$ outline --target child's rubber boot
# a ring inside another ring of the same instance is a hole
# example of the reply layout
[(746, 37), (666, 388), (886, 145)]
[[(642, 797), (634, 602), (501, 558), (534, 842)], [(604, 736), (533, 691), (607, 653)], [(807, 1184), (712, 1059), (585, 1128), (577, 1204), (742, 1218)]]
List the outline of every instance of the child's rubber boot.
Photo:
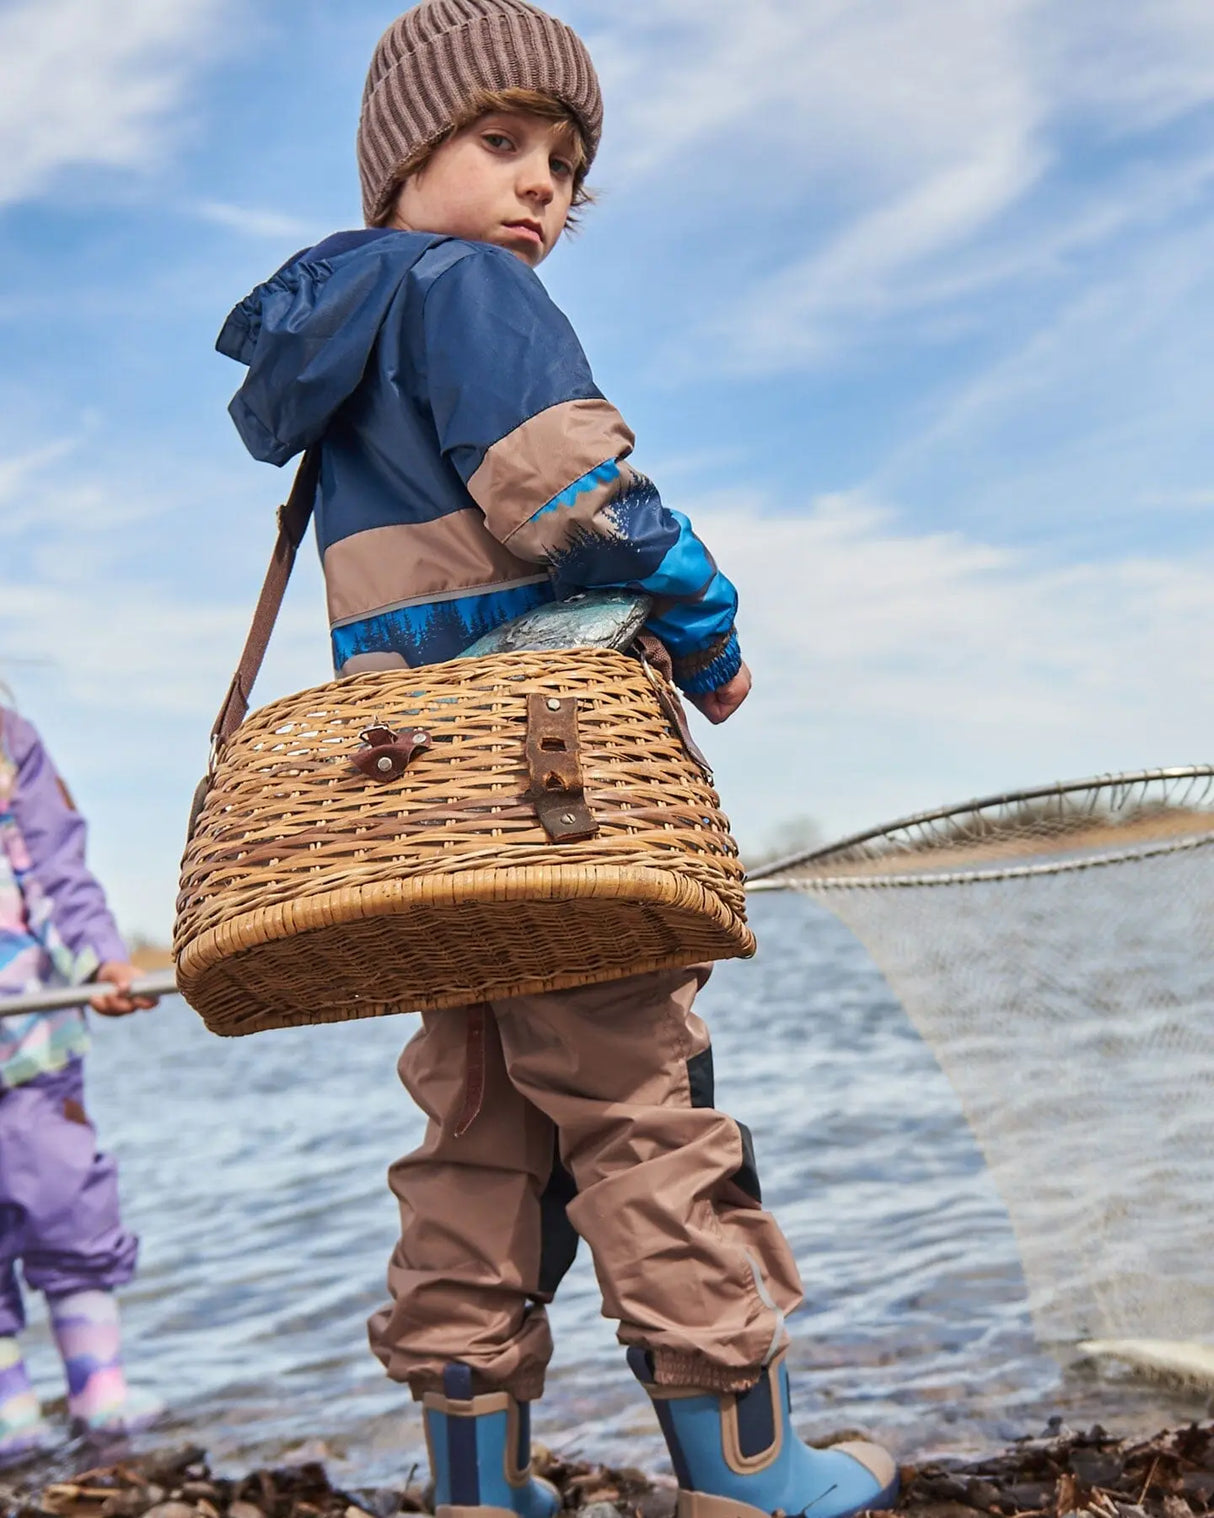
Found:
[(891, 1455), (877, 1445), (857, 1440), (820, 1450), (804, 1444), (793, 1432), (785, 1352), (781, 1352), (763, 1371), (755, 1387), (739, 1395), (692, 1391), (653, 1385), (652, 1361), (644, 1350), (634, 1347), (627, 1352), (630, 1366), (651, 1396), (669, 1451), (679, 1486), (677, 1518), (767, 1518), (778, 1512), (794, 1518), (842, 1518), (870, 1509), (892, 1508), (898, 1489), (897, 1465)]
[(38, 1398), (31, 1384), (16, 1339), (0, 1337), (0, 1468), (12, 1465), (45, 1451), (53, 1441), (52, 1431), (43, 1419)]
[(166, 1407), (162, 1400), (144, 1389), (127, 1385), (121, 1394), (86, 1411), (71, 1413), (73, 1433), (105, 1437), (134, 1435), (153, 1427), (165, 1415)]
[(107, 1436), (132, 1435), (151, 1427), (165, 1412), (164, 1404), (152, 1395), (127, 1384), (121, 1353), (121, 1332), (116, 1300), (108, 1291), (92, 1290), (48, 1299), (52, 1328), (65, 1369), (68, 1386), (68, 1408), (74, 1433)]
[(444, 1394), (428, 1393), (423, 1398), (425, 1431), (435, 1489), (433, 1501), (436, 1518), (553, 1518), (561, 1504), (556, 1488), (531, 1473), (530, 1408), (503, 1391), (473, 1396), (472, 1370), (461, 1364), (450, 1364), (444, 1371)]

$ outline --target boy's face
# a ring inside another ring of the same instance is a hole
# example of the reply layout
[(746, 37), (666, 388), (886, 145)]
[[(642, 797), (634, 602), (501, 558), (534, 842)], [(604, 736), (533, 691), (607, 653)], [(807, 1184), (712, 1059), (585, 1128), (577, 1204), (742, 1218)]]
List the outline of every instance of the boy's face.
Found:
[(441, 145), (423, 167), (403, 184), (391, 225), (400, 229), (446, 234), (503, 247), (534, 268), (552, 251), (566, 224), (575, 187), (576, 141), (572, 127), (524, 112), (505, 111), (485, 115)]

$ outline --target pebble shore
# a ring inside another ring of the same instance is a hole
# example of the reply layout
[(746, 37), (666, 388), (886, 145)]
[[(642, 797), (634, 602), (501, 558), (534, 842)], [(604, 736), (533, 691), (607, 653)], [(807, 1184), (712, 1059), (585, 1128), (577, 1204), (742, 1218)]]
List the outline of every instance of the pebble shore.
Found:
[[(1054, 1422), (1042, 1437), (1020, 1440), (1000, 1453), (972, 1462), (936, 1462), (902, 1468), (903, 1494), (897, 1511), (919, 1518), (973, 1518), (976, 1513), (1014, 1518), (1199, 1518), (1214, 1513), (1214, 1423), (1167, 1430), (1148, 1440), (1120, 1440), (1098, 1427), (1079, 1433)], [(18, 1472), (0, 1476), (1, 1518), (383, 1518), (430, 1512), (428, 1491), (420, 1485), (369, 1490), (335, 1488), (320, 1463), (256, 1471), (237, 1479), (212, 1475), (204, 1450), (188, 1447), (161, 1451), (85, 1471), (47, 1485), (23, 1485)], [(613, 1469), (579, 1461), (562, 1461), (539, 1449), (536, 1465), (562, 1492), (564, 1511), (582, 1518), (674, 1518), (676, 1498), (672, 1483), (632, 1469)]]

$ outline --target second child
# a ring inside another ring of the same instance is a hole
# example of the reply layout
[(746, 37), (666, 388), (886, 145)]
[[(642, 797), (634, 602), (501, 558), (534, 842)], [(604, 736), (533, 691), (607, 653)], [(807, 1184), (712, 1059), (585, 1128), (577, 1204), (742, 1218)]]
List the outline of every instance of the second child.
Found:
[[(120, 1221), (115, 1160), (100, 1152), (84, 1104), (83, 1061), (89, 1037), (83, 1012), (70, 1009), (0, 1018), (0, 1465), (45, 1450), (54, 1440), (25, 1367), (18, 1336), (26, 1324), (18, 1268), (28, 1286), (44, 1293), (67, 1380), (69, 1417), (79, 1433), (127, 1434), (150, 1425), (163, 1409), (158, 1401), (127, 1384), (123, 1367), (119, 1315), (114, 1292), (133, 1278), (139, 1242)], [(121, 1017), (155, 1003), (129, 992), (136, 975), (101, 888), (84, 863), (85, 825), (35, 729), (15, 713), (0, 705), (0, 998), (45, 986), (99, 982), (91, 1006), (102, 1015)]]

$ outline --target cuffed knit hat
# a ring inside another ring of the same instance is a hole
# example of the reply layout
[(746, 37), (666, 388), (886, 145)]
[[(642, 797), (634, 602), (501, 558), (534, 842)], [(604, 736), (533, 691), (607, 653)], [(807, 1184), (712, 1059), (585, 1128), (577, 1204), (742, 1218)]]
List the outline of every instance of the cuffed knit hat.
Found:
[(585, 45), (567, 25), (523, 0), (424, 0), (389, 26), (375, 49), (365, 87), (357, 139), (357, 150), (365, 219), (371, 224), (381, 212), (398, 166), (419, 149), (436, 140), (461, 116), (478, 92), (522, 88), (549, 94), (569, 107), (583, 130), (589, 167), (598, 147), (602, 129), (603, 107), (597, 75)]

